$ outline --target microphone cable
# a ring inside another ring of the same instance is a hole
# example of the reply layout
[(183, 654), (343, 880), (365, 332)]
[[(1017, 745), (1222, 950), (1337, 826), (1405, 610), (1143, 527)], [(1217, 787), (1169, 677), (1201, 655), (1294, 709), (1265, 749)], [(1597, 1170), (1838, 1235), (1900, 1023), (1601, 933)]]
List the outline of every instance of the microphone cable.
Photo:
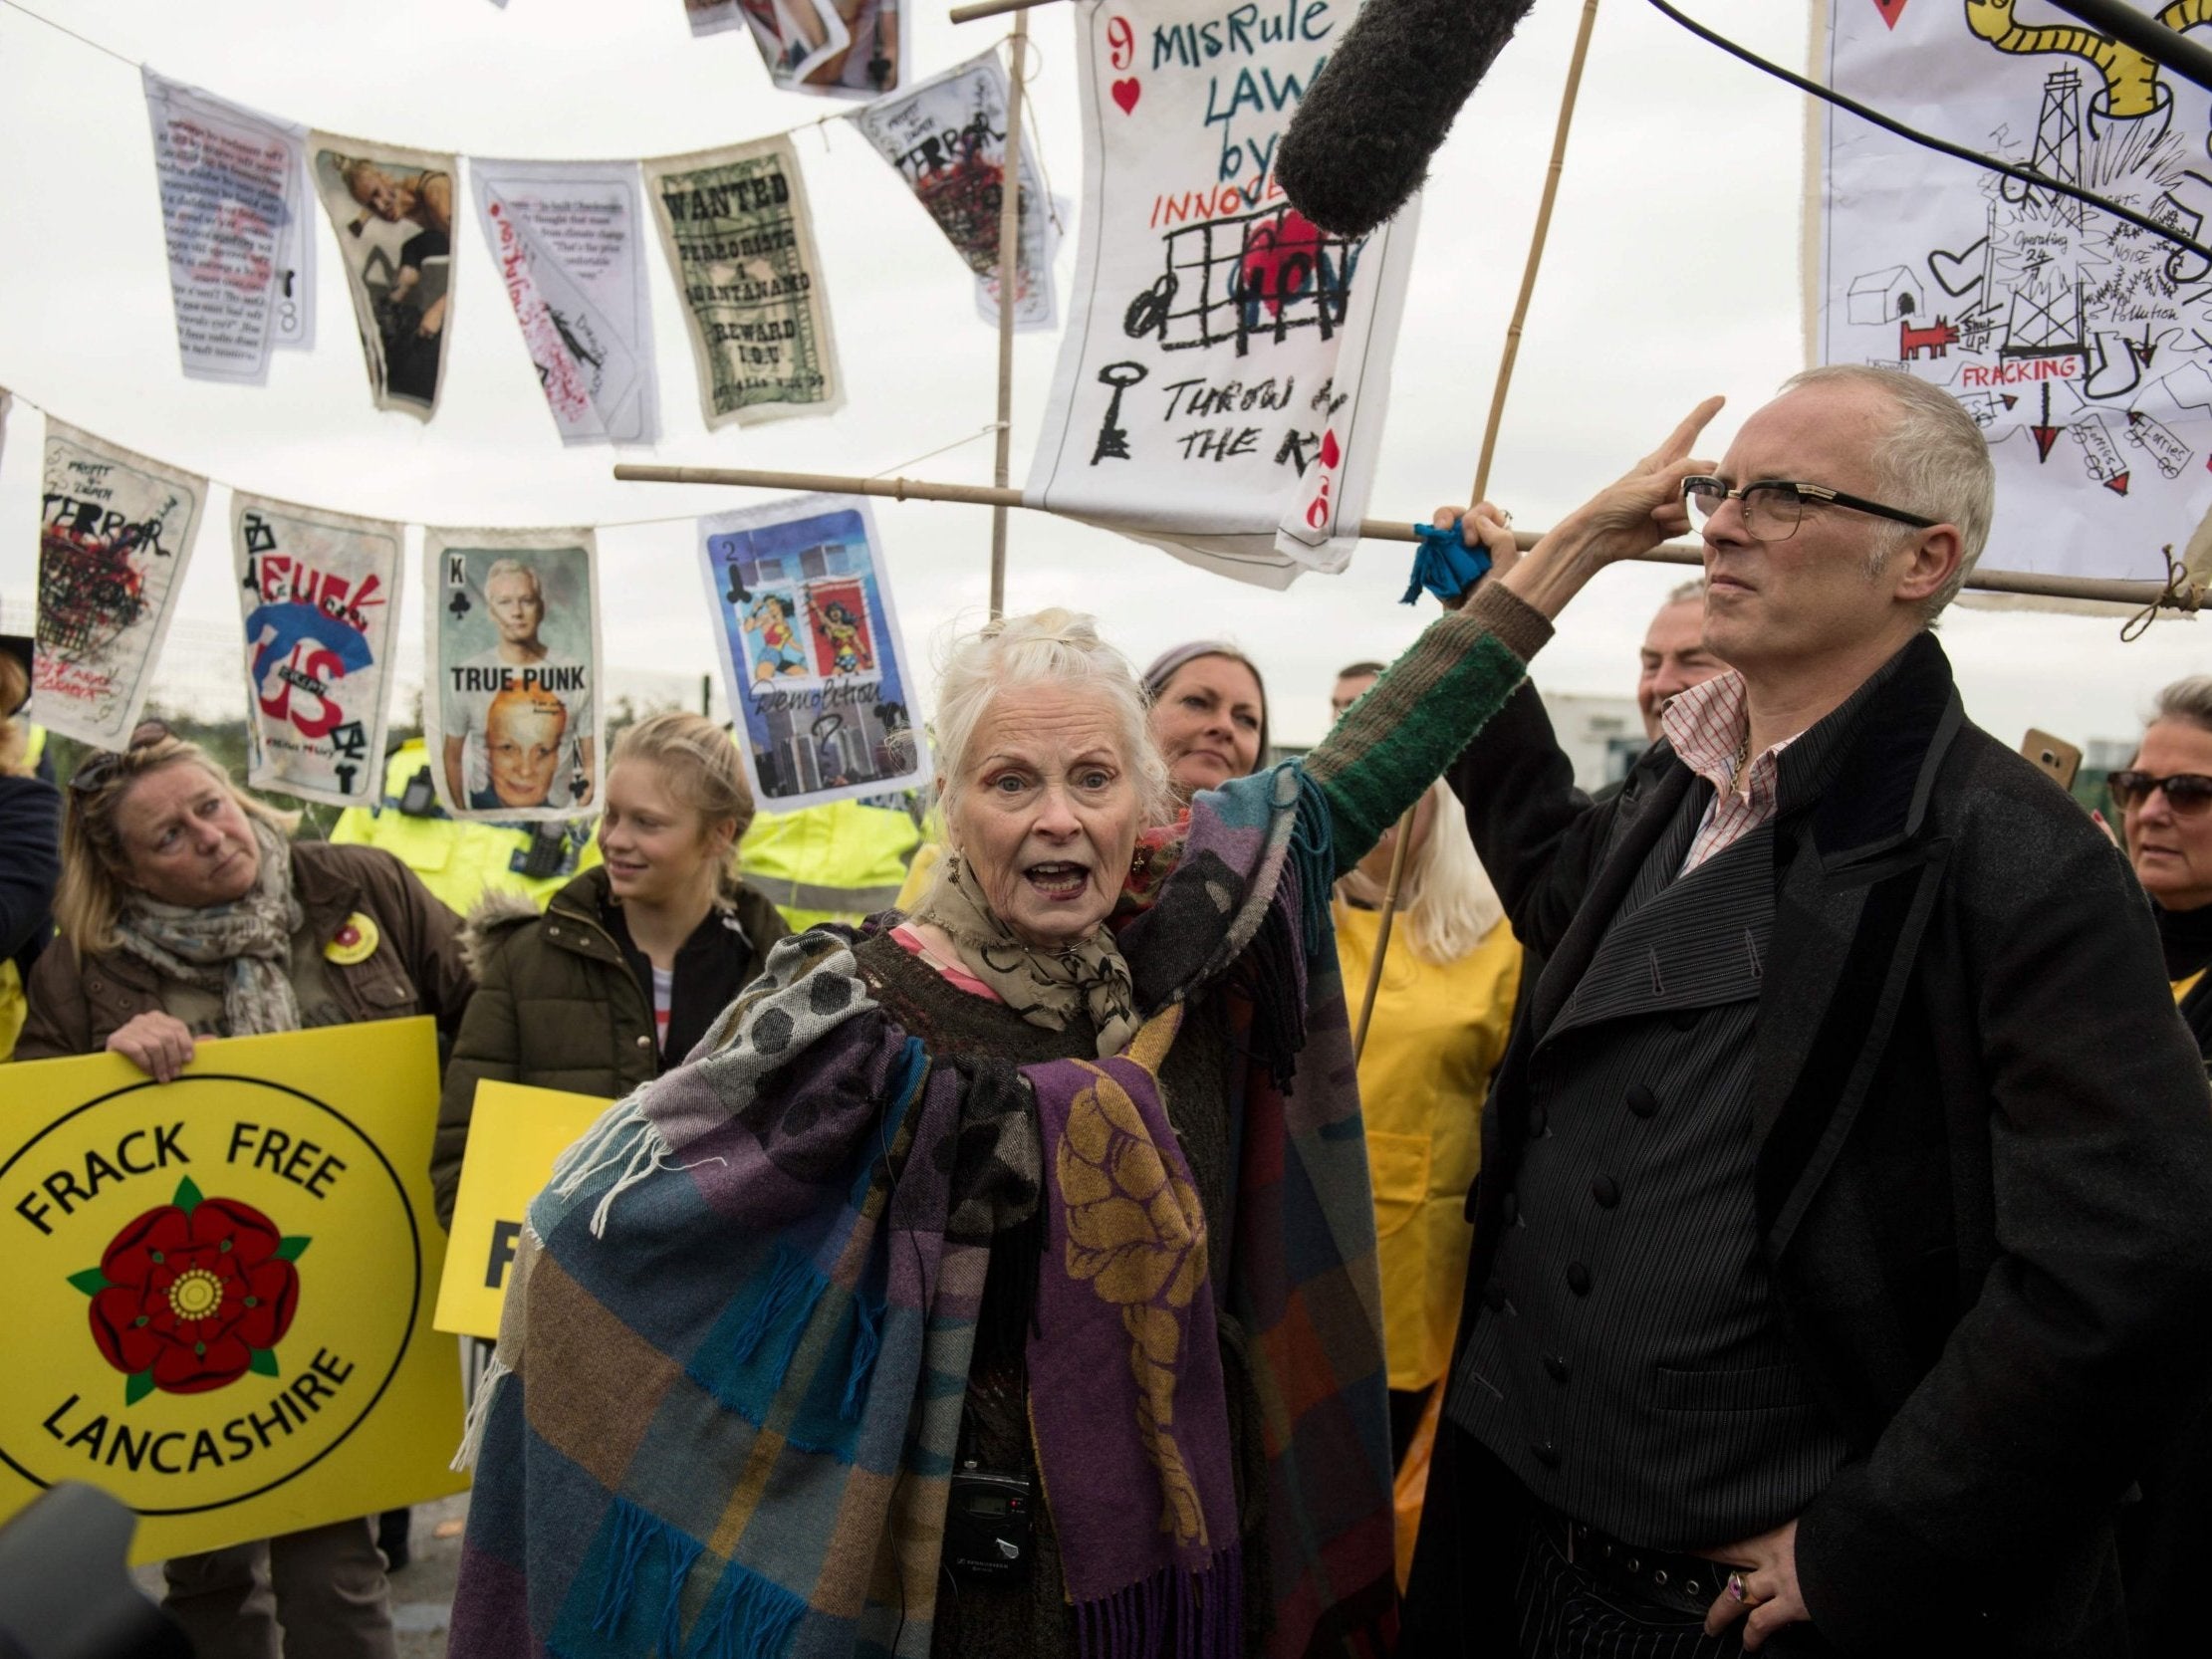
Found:
[(2212, 264), (2212, 250), (2124, 205), (2065, 181), (1921, 131), (1838, 92), (1764, 58), (1682, 13), (1666, 0), (1648, 0), (1655, 9), (1694, 36), (1770, 76), (1913, 143), (2038, 188), (2079, 200)]

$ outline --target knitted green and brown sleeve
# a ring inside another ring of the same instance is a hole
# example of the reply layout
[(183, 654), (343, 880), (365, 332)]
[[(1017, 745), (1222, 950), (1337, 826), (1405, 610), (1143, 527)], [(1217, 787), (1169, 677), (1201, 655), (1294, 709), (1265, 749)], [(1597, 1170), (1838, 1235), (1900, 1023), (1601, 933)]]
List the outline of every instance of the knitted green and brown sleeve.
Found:
[(1350, 870), (1455, 758), (1526, 677), (1527, 663), (1552, 635), (1551, 620), (1495, 582), (1484, 584), (1464, 609), (1441, 616), (1393, 663), (1305, 760), (1305, 772), (1321, 788), (1331, 808), (1337, 873)]

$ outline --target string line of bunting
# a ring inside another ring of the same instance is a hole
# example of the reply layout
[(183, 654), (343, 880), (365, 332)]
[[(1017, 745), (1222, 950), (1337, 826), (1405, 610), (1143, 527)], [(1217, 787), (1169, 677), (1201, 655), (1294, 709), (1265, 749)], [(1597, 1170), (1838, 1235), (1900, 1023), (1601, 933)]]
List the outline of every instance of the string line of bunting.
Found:
[[(564, 443), (654, 443), (660, 432), (643, 247), (656, 238), (677, 282), (707, 425), (834, 412), (843, 401), (826, 284), (799, 156), (789, 131), (711, 150), (642, 160), (530, 161), (467, 157), (467, 196)], [(263, 386), (275, 352), (315, 346), (315, 206), (327, 217), (344, 269), (375, 406), (432, 418), (453, 331), (462, 156), (308, 129), (142, 68), (181, 364), (187, 377)], [(1000, 203), (1005, 167), (1008, 77), (994, 50), (833, 118), (850, 119), (894, 169), (975, 276), (977, 313), (996, 326)], [(1051, 266), (1053, 222), (1034, 146), (1024, 142), (1018, 171), (1022, 230), (1016, 253), (1016, 328), (1047, 331), (1057, 325)]]
[[(912, 719), (912, 680), (872, 510), (865, 498), (809, 495), (695, 520), (700, 573), (750, 781), (762, 806), (779, 811), (918, 789), (930, 776), (926, 740)], [(596, 814), (607, 750), (601, 619), (604, 599), (595, 529), (423, 528), (425, 730), (437, 799), (458, 819), (531, 823)], [(231, 489), (228, 526), (248, 716), (250, 785), (340, 807), (371, 805), (379, 794), (398, 614), (408, 567), (403, 526)], [(43, 461), (32, 716), (51, 730), (99, 748), (120, 749), (138, 720), (207, 508), (210, 480), (48, 416)], [(0, 440), (10, 399), (0, 391)]]

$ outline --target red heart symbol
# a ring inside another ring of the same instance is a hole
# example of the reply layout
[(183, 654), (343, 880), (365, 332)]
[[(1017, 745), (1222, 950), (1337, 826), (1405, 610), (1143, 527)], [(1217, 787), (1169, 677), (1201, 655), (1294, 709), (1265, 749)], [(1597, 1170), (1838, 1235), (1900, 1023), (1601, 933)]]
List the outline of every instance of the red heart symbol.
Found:
[[(1279, 317), (1283, 303), (1305, 289), (1312, 280), (1317, 267), (1322, 231), (1295, 208), (1287, 208), (1276, 223), (1257, 228), (1248, 236), (1241, 274), (1247, 295), (1264, 300), (1272, 313)], [(1295, 261), (1300, 262), (1287, 276), (1285, 268)]]
[(1325, 432), (1320, 452), (1320, 459), (1325, 468), (1334, 469), (1339, 465), (1341, 458), (1341, 450), (1332, 428)]
[(1872, 0), (1888, 29), (1894, 30), (1907, 0)]
[(1124, 115), (1132, 113), (1138, 101), (1141, 89), (1139, 81), (1133, 77), (1113, 82), (1110, 87), (1111, 96)]

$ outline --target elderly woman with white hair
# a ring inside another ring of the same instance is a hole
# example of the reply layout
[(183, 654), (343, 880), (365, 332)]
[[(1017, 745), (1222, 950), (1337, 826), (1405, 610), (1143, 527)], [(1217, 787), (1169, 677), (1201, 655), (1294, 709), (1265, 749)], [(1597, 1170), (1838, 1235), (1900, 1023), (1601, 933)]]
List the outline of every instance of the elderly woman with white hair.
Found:
[(1201, 1659), (1384, 1652), (1395, 1634), (1387, 1408), (1366, 1159), (1329, 916), (1329, 892), (1518, 685), (1565, 595), (1597, 565), (1646, 549), (1681, 523), (1669, 483), (1705, 411), (1518, 564), (1510, 532), (1481, 512), (1501, 577), (1431, 628), (1311, 756), (1201, 794), (1176, 818), (1135, 677), (1085, 617), (1054, 610), (995, 623), (958, 647), (939, 691), (937, 731), (949, 857), (912, 919), (867, 932), (823, 925), (786, 941), (685, 1064), (614, 1107), (562, 1160), (529, 1213), (495, 1361), (469, 1419), (477, 1479), (450, 1637), (454, 1657), (594, 1654)]

